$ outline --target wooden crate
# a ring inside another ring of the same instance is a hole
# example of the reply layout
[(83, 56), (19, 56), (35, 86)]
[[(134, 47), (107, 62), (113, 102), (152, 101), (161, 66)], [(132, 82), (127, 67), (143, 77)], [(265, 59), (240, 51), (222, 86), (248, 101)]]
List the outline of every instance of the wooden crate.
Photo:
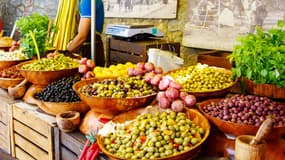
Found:
[(180, 56), (180, 43), (176, 42), (168, 42), (165, 40), (155, 40), (135, 41), (130, 41), (118, 39), (112, 37), (108, 37), (110, 38), (107, 38), (106, 46), (107, 54), (108, 64), (114, 64), (130, 62), (134, 63), (147, 61), (148, 57), (147, 56), (147, 52), (149, 48), (158, 48), (164, 50), (168, 50), (177, 53), (177, 56)]
[(15, 157), (20, 160), (32, 160), (36, 159), (41, 160), (54, 160), (54, 129), (56, 125), (56, 121), (54, 116), (51, 116), (41, 112), (37, 106), (31, 105), (21, 102), (18, 103), (14, 103), (12, 107), (11, 112), (12, 117), (11, 117), (12, 149), (12, 153), (13, 157)]
[(55, 137), (54, 141), (55, 153), (56, 160), (77, 160), (80, 154), (86, 140), (85, 136), (81, 133), (79, 131), (68, 133), (62, 132), (57, 128), (53, 131), (55, 131)]
[[(80, 155), (82, 149), (86, 141), (86, 139), (85, 135), (84, 135), (78, 131), (67, 133), (60, 131), (57, 127), (55, 130), (55, 137), (59, 137), (54, 139), (55, 153), (56, 160), (78, 160), (78, 158)], [(98, 160), (108, 160), (108, 158), (104, 155), (102, 154), (101, 153), (97, 159)]]
[(2, 89), (0, 89), (0, 148), (9, 154), (11, 153), (11, 143), (10, 139), (11, 135), (10, 130), (10, 107), (15, 101), (8, 95), (6, 90)]
[(231, 68), (231, 64), (228, 58), (228, 57), (231, 53), (230, 52), (220, 51), (206, 51), (204, 52), (200, 52), (198, 56), (198, 60), (197, 61), (201, 63), (206, 64), (213, 66), (221, 67), (224, 68), (229, 69)]

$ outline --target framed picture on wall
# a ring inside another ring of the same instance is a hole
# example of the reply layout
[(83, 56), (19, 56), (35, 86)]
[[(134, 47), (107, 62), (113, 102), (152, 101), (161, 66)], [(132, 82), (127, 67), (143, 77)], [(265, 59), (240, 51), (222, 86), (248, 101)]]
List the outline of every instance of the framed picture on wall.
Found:
[(103, 0), (104, 3), (105, 17), (128, 18), (147, 18), (166, 19), (171, 19), (176, 18), (177, 6), (177, 1), (179, 0)]
[(255, 32), (255, 28), (257, 25), (261, 27), (266, 30), (276, 26), (278, 20), (282, 20), (285, 22), (285, 0), (189, 0), (187, 20), (185, 27), (182, 43), (185, 46), (199, 48), (212, 49), (219, 50), (232, 51), (233, 47), (237, 42), (236, 40), (239, 35), (244, 35)]

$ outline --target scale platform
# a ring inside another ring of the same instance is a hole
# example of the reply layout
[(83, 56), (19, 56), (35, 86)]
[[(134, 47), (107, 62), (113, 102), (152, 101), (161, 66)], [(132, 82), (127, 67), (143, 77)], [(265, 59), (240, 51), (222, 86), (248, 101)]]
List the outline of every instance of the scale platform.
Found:
[(161, 38), (163, 37), (163, 33), (157, 29), (157, 28), (152, 25), (148, 25), (138, 24), (134, 25), (118, 24), (108, 24), (107, 28), (106, 29), (106, 34), (111, 35), (116, 38), (131, 41), (144, 40), (149, 39), (153, 37), (157, 38)]

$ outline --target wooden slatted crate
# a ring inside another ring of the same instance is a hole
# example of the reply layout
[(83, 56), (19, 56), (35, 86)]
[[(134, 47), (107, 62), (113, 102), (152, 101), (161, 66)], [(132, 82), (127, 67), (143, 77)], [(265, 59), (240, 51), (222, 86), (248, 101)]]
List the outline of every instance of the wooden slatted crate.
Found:
[[(58, 137), (58, 139), (56, 138), (54, 139), (55, 153), (56, 160), (78, 160), (78, 158), (85, 143), (86, 139), (85, 135), (84, 135), (78, 131), (67, 133), (60, 131), (57, 127), (55, 130), (55, 137)], [(109, 159), (105, 156), (107, 155), (100, 154), (97, 160), (107, 160)]]
[(129, 41), (125, 40), (117, 39), (113, 37), (108, 37), (106, 43), (106, 47), (108, 62), (109, 65), (114, 64), (130, 62), (134, 63), (143, 62), (147, 61), (148, 57), (147, 52), (149, 48), (159, 48), (159, 49), (171, 51), (177, 53), (177, 56), (180, 56), (180, 43), (176, 42), (166, 42), (168, 41), (162, 39), (156, 40), (133, 41)]
[(10, 127), (10, 107), (15, 101), (8, 95), (6, 90), (2, 89), (0, 89), (0, 148), (9, 154), (11, 153), (11, 149), (10, 136), (11, 138)]
[(222, 68), (231, 69), (231, 64), (228, 57), (231, 53), (230, 52), (220, 51), (212, 50), (214, 51), (209, 50), (211, 51), (206, 51), (200, 52), (198, 56), (198, 60), (197, 61), (201, 63), (206, 64), (213, 66), (222, 67)]
[(55, 130), (55, 137), (59, 137), (55, 139), (54, 138), (55, 154), (56, 160), (77, 160), (80, 154), (86, 140), (85, 136), (81, 133), (79, 131), (75, 132), (67, 133), (60, 131), (57, 127), (57, 130)]
[(20, 160), (54, 160), (54, 129), (56, 125), (56, 120), (54, 116), (51, 116), (41, 112), (37, 106), (31, 105), (21, 102), (13, 104), (11, 111), (11, 116), (12, 115), (11, 119), (12, 147), (12, 155)]

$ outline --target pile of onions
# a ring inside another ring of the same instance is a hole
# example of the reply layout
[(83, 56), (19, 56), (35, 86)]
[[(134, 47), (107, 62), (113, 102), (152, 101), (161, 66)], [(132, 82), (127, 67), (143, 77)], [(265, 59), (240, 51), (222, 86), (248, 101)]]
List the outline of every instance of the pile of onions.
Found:
[(266, 119), (267, 116), (271, 116), (274, 120), (274, 127), (280, 127), (285, 126), (285, 106), (274, 101), (266, 97), (261, 97), (253, 95), (243, 95), (237, 94), (232, 97), (223, 99), (217, 103), (212, 102), (203, 108), (206, 113), (219, 119), (231, 122), (242, 124), (260, 126), (262, 122)]
[(131, 76), (142, 76), (147, 73), (151, 73), (149, 72), (156, 74), (161, 74), (163, 73), (163, 69), (161, 67), (157, 66), (156, 66), (151, 62), (138, 62), (136, 65), (136, 67), (130, 68), (128, 70), (128, 75)]
[(145, 81), (153, 85), (158, 87), (160, 91), (157, 96), (157, 99), (160, 107), (165, 109), (170, 108), (175, 112), (179, 112), (183, 111), (184, 107), (187, 106), (192, 107), (196, 105), (196, 97), (185, 92), (179, 92), (182, 87), (182, 85), (180, 84), (175, 82), (171, 76), (163, 76), (163, 70), (161, 67), (157, 66), (150, 62), (140, 62), (136, 64), (136, 67), (128, 69), (128, 75), (131, 76), (144, 76)]
[(192, 107), (196, 105), (196, 97), (185, 92), (179, 92), (182, 87), (182, 85), (178, 83), (177, 83), (169, 76), (164, 76), (160, 74), (155, 74), (149, 73), (145, 75), (145, 81), (150, 83), (153, 85), (158, 86), (158, 87), (160, 91), (157, 96), (157, 99), (160, 107), (165, 109), (170, 108), (176, 112), (182, 112), (185, 106)]

